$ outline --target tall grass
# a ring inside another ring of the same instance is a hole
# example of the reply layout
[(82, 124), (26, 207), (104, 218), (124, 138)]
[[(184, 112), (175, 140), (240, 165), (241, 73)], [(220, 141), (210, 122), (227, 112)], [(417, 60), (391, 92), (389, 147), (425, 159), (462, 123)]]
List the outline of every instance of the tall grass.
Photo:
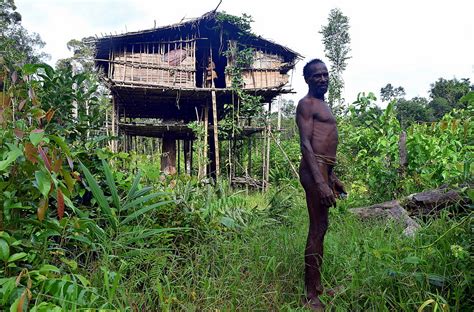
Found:
[[(295, 203), (288, 212), (288, 219), (284, 222), (262, 218), (254, 219), (245, 227), (224, 232), (204, 231), (196, 232), (194, 239), (179, 244), (171, 254), (163, 256), (152, 247), (138, 251), (135, 260), (136, 269), (130, 268), (118, 289), (127, 305), (142, 310), (203, 311), (303, 311), (300, 302), (303, 295), (303, 253), (307, 231), (307, 216), (302, 194), (298, 192), (293, 195)], [(472, 236), (472, 220), (459, 224), (457, 220), (446, 213), (439, 218), (427, 221), (414, 239), (403, 236), (403, 228), (394, 223), (360, 221), (345, 211), (345, 202), (340, 207), (331, 211), (330, 226), (325, 243), (325, 260), (323, 270), (324, 285), (329, 288), (339, 286), (341, 290), (335, 297), (322, 296), (322, 300), (335, 311), (415, 311), (426, 302), (425, 312), (437, 305), (439, 309), (449, 306), (453, 311), (472, 311), (473, 303), (469, 295), (472, 282), (472, 274), (469, 270), (473, 260), (467, 254)], [(260, 194), (255, 202), (262, 202)]]

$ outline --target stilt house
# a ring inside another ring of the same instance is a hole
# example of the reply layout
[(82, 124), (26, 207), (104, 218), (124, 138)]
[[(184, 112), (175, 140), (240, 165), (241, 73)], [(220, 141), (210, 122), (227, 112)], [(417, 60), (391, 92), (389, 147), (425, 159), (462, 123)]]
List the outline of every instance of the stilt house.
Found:
[[(292, 91), (284, 87), (288, 82), (288, 73), (300, 57), (297, 53), (283, 46), (250, 33), (243, 33), (237, 22), (224, 13), (210, 12), (198, 18), (181, 22), (173, 25), (117, 35), (106, 36), (95, 40), (96, 52), (96, 64), (104, 73), (104, 78), (111, 91), (113, 98), (112, 132), (121, 137), (121, 146), (112, 146), (127, 150), (131, 137), (138, 136), (161, 138), (162, 150), (161, 169), (167, 173), (174, 173), (176, 169), (176, 141), (182, 142), (186, 167), (186, 171), (190, 174), (192, 158), (192, 142), (196, 136), (187, 124), (198, 119), (206, 123), (205, 127), (209, 134), (209, 150), (205, 153), (210, 153), (211, 171), (219, 167), (218, 141), (216, 124), (225, 114), (224, 106), (236, 102), (236, 94), (232, 90), (232, 78), (227, 69), (234, 65), (237, 50), (251, 48), (253, 55), (251, 64), (242, 69), (243, 89), (253, 95), (260, 95), (263, 103), (269, 103), (280, 94)], [(242, 134), (249, 135), (259, 130), (254, 127), (246, 126)]]

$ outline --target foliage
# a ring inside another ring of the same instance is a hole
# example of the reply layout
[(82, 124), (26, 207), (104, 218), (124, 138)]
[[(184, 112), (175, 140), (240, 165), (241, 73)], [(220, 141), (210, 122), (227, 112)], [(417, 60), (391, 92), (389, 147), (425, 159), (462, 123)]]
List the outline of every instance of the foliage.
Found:
[(468, 78), (464, 78), (460, 80), (456, 79), (456, 78), (448, 80), (440, 77), (437, 81), (431, 84), (431, 88), (429, 92), (432, 99), (429, 104), (429, 106), (433, 111), (434, 117), (438, 119), (442, 117), (448, 112), (454, 109), (457, 109), (468, 108), (458, 101), (471, 90), (471, 83)]
[(244, 47), (240, 49), (236, 46), (229, 46), (229, 49), (225, 53), (230, 65), (226, 67), (226, 73), (231, 79), (231, 90), (237, 95), (238, 103), (229, 103), (225, 105), (226, 115), (219, 125), (222, 132), (226, 133), (226, 137), (233, 137), (242, 131), (242, 125), (239, 121), (252, 117), (258, 117), (258, 115), (262, 113), (262, 107), (261, 103), (262, 99), (260, 96), (253, 95), (244, 90), (243, 71), (251, 67), (252, 63), (253, 63), (255, 50), (251, 48)]
[(406, 175), (401, 175), (400, 170), (398, 145), (401, 126), (395, 115), (395, 102), (391, 102), (382, 114), (368, 113), (376, 97), (371, 98), (369, 93), (369, 98), (362, 96), (350, 107), (348, 116), (340, 120), (339, 129), (342, 143), (339, 148), (339, 159), (341, 163), (342, 173), (354, 184), (361, 182), (369, 197), (376, 201), (386, 200), (443, 184), (458, 183), (470, 178), (472, 158), (472, 148), (469, 143), (473, 137), (471, 111), (461, 111), (446, 115), (441, 121), (432, 123), (414, 124), (407, 128), (407, 142), (408, 164)]
[(96, 72), (94, 68), (94, 47), (89, 43), (92, 38), (88, 37), (81, 40), (72, 39), (67, 43), (67, 47), (69, 51), (73, 52), (73, 56), (69, 58), (61, 59), (57, 62), (56, 67), (59, 68), (69, 68), (73, 67), (77, 71), (92, 74)]
[[(293, 105), (289, 103), (283, 114), (283, 124), (289, 131), (272, 142), (270, 157), (272, 187), (268, 193), (236, 190), (224, 179), (213, 185), (204, 180), (186, 176), (162, 176), (154, 165), (154, 156), (111, 152), (101, 145), (107, 99), (94, 74), (78, 59), (65, 60), (56, 70), (45, 64), (18, 65), (17, 55), (4, 57), (0, 72), (4, 82), (0, 110), (0, 309), (13, 311), (142, 310), (295, 310), (301, 306), (303, 261), (307, 219), (303, 193), (289, 163), (297, 166), (300, 159), (299, 141), (294, 129)], [(398, 223), (360, 222), (346, 212), (349, 207), (398, 197), (430, 187), (472, 181), (474, 95), (463, 91), (454, 97), (457, 107), (435, 122), (417, 124), (419, 115), (404, 124), (398, 121), (419, 112), (401, 99), (391, 102), (384, 111), (378, 107), (374, 93), (360, 94), (344, 115), (338, 115), (340, 140), (337, 173), (348, 186), (349, 199), (338, 201), (338, 207), (330, 210), (331, 226), (327, 236), (323, 274), (325, 286), (342, 285), (344, 290), (334, 298), (322, 297), (323, 301), (343, 310), (422, 310), (428, 306), (470, 311), (471, 259), (472, 213), (459, 215), (449, 208), (438, 217), (419, 220), (422, 227), (414, 238), (405, 238)], [(235, 136), (239, 118), (259, 113), (259, 100), (242, 92), (241, 80), (236, 79), (237, 106), (228, 107)], [(245, 48), (232, 54), (236, 59), (235, 76), (252, 63), (253, 51)], [(398, 144), (402, 126), (406, 127), (408, 159), (407, 170), (400, 170)], [(12, 1), (1, 2), (2, 22), (15, 23), (19, 20)], [(84, 42), (70, 41), (78, 57), (89, 54)], [(198, 139), (197, 148), (204, 140), (203, 125), (199, 122), (191, 125)], [(262, 155), (255, 144), (258, 156), (253, 159), (253, 172), (261, 172)], [(427, 102), (412, 99), (423, 107)], [(206, 162), (204, 155), (199, 155), (200, 162)], [(277, 118), (269, 112), (268, 118)]]
[(208, 161), (207, 157), (204, 153), (204, 145), (205, 127), (203, 121), (196, 121), (194, 122), (188, 123), (188, 127), (195, 133), (196, 139), (193, 143), (193, 149), (197, 158), (197, 168), (199, 168), (198, 175), (198, 180), (204, 178), (204, 173), (199, 170), (207, 165)]
[(381, 88), (380, 93), (382, 101), (391, 101), (395, 99), (399, 99), (404, 97), (406, 93), (405, 92), (404, 88), (400, 86), (395, 88), (389, 82), (386, 86)]
[(243, 13), (241, 17), (229, 14), (224, 11), (216, 13), (216, 19), (220, 25), (219, 24), (219, 29), (224, 30), (226, 29), (225, 24), (229, 24), (233, 26), (237, 29), (237, 33), (239, 37), (245, 37), (251, 35), (253, 35), (251, 31), (251, 23), (253, 22), (253, 18), (249, 14)]
[(325, 54), (331, 64), (329, 86), (329, 90), (328, 101), (331, 107), (331, 108), (342, 105), (342, 91), (344, 87), (344, 81), (342, 75), (347, 66), (347, 60), (350, 59), (350, 38), (349, 31), (350, 27), (348, 17), (344, 15), (340, 9), (335, 8), (330, 11), (327, 25), (323, 26), (320, 32), (323, 38), (323, 44), (325, 48)]
[(281, 111), (282, 115), (284, 118), (293, 119), (295, 118), (296, 110), (296, 105), (295, 105), (293, 100), (290, 100), (282, 99), (281, 107)]
[(37, 62), (45, 58), (47, 55), (39, 51), (45, 44), (41, 39), (39, 35), (35, 33), (29, 33), (21, 24), (21, 14), (16, 11), (16, 7), (13, 0), (2, 0), (0, 3), (0, 53), (4, 58), (4, 60), (8, 60), (13, 63), (24, 64), (30, 62)]
[(434, 119), (431, 109), (426, 106), (428, 106), (428, 102), (425, 98), (421, 97), (415, 97), (410, 100), (400, 99), (396, 100), (395, 109), (397, 116), (402, 128), (406, 128), (410, 125), (416, 122), (428, 122)]

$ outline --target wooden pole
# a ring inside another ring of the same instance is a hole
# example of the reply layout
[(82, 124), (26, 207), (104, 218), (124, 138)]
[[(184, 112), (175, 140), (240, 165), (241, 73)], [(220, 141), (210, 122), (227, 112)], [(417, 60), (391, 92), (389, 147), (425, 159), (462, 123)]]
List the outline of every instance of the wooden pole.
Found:
[(202, 170), (202, 174), (201, 178), (203, 178), (207, 176), (207, 172), (208, 144), (208, 136), (209, 110), (208, 103), (206, 103), (206, 105), (204, 109), (204, 140), (203, 155)]
[(171, 174), (171, 175), (176, 173), (176, 142), (174, 138), (170, 138), (164, 137), (162, 141), (162, 148), (161, 165), (161, 169), (166, 175)]
[(110, 147), (113, 152), (116, 152), (115, 143), (116, 132), (115, 131), (115, 127), (116, 119), (115, 121), (116, 113), (116, 104), (115, 97), (116, 96), (112, 95), (112, 103), (111, 120), (111, 133), (113, 138), (110, 143)]
[(263, 131), (262, 138), (262, 180), (262, 193), (265, 189), (265, 182), (266, 184), (265, 178), (266, 168), (265, 170), (266, 162), (266, 143), (267, 127), (265, 126)]
[(281, 111), (282, 99), (280, 96), (278, 99), (278, 121), (277, 126), (278, 134), (277, 139), (278, 143), (280, 142), (280, 138), (281, 122), (281, 118), (282, 116)]
[(399, 138), (399, 156), (400, 160), (399, 175), (402, 177), (406, 176), (405, 175), (408, 163), (407, 154), (406, 142), (407, 136), (405, 131), (401, 131)]
[(177, 172), (179, 176), (180, 173), (180, 163), (181, 159), (180, 146), (180, 140), (178, 140), (180, 139), (176, 140), (177, 146)]
[(191, 175), (191, 168), (192, 164), (191, 159), (192, 156), (191, 151), (191, 140), (187, 139), (185, 139), (183, 144), (183, 148), (185, 164), (185, 173), (189, 175)]
[(270, 120), (271, 108), (271, 102), (269, 102), (268, 107), (267, 127), (267, 133), (266, 142), (267, 146), (266, 153), (265, 180), (265, 189), (268, 190), (269, 182), (269, 177), (270, 157), (270, 144), (271, 124)]
[(212, 92), (211, 90), (212, 98), (213, 120), (214, 143), (215, 147), (215, 153), (216, 171), (215, 173), (216, 177), (216, 181), (219, 177), (220, 168), (219, 159), (219, 151), (218, 134), (217, 113), (217, 104), (215, 87), (214, 82), (214, 70), (212, 54), (212, 46), (210, 50), (211, 62), (211, 76)]

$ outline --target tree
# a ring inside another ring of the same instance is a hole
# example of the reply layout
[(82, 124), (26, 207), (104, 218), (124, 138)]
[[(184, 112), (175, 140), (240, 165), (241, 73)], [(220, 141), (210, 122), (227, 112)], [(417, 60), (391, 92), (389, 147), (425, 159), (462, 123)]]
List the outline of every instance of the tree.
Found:
[(330, 72), (328, 101), (331, 107), (340, 106), (342, 103), (342, 91), (344, 87), (344, 82), (342, 75), (347, 66), (347, 60), (350, 59), (349, 53), (351, 50), (350, 48), (349, 21), (348, 17), (344, 15), (340, 9), (335, 8), (331, 10), (328, 19), (328, 23), (326, 26), (322, 26), (320, 33), (323, 37), (323, 42), (325, 49), (325, 56), (329, 59), (331, 67)]
[(75, 72), (94, 72), (94, 48), (91, 43), (93, 38), (87, 37), (81, 40), (73, 39), (67, 42), (67, 47), (69, 51), (73, 52), (73, 56), (68, 58), (58, 60), (56, 64), (56, 68), (64, 68), (71, 67), (75, 69)]
[(389, 82), (385, 87), (381, 88), (380, 93), (382, 101), (388, 101), (386, 102), (396, 99), (400, 99), (404, 97), (406, 93), (405, 92), (404, 88), (400, 86), (396, 88), (394, 88)]
[(44, 47), (45, 44), (37, 33), (29, 33), (21, 24), (21, 14), (16, 11), (16, 7), (13, 0), (2, 0), (0, 3), (0, 55), (4, 55), (9, 61), (16, 63), (35, 63), (47, 57), (47, 55), (39, 50)]
[(397, 117), (401, 124), (402, 128), (406, 128), (410, 125), (415, 122), (427, 122), (433, 120), (432, 110), (428, 108), (428, 99), (421, 97), (415, 97), (410, 100), (402, 99), (398, 99), (395, 105), (395, 109)]
[(429, 106), (433, 111), (435, 118), (439, 119), (446, 113), (456, 108), (465, 108), (462, 102), (460, 102), (460, 99), (469, 92), (471, 88), (470, 81), (467, 77), (460, 80), (456, 79), (456, 78), (449, 80), (443, 78), (439, 78), (435, 83), (431, 84), (430, 95), (432, 99), (429, 104)]
[(289, 99), (291, 100), (282, 99), (281, 107), (281, 111), (284, 118), (288, 118), (295, 119), (296, 107), (293, 100)]

